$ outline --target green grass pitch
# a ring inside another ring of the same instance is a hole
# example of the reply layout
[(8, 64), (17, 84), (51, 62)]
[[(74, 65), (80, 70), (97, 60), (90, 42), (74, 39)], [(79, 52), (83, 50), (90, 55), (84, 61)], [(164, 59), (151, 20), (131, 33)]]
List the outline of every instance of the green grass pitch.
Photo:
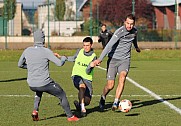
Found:
[[(1, 112), (0, 117), (0, 126), (70, 126), (74, 125), (77, 126), (111, 126), (115, 125), (126, 126), (181, 126), (181, 114), (175, 110), (170, 108), (170, 107), (134, 85), (127, 80), (126, 83), (125, 88), (121, 99), (129, 99), (133, 104), (131, 111), (127, 113), (118, 112), (114, 112), (111, 110), (111, 106), (114, 99), (115, 90), (117, 85), (117, 81), (114, 89), (108, 94), (106, 101), (106, 112), (98, 112), (98, 106), (100, 97), (103, 87), (106, 82), (106, 71), (95, 67), (95, 73), (93, 83), (93, 97), (90, 105), (86, 107), (88, 113), (87, 117), (81, 119), (77, 122), (68, 122), (62, 108), (58, 104), (58, 99), (45, 93), (43, 96), (39, 111), (40, 121), (34, 123), (31, 118), (31, 113), (33, 108), (34, 94), (29, 88), (26, 81), (27, 71), (17, 67), (17, 62), (23, 50), (0, 50), (0, 108)], [(181, 110), (181, 50), (143, 50), (140, 54), (132, 50), (132, 56), (130, 72), (129, 71), (128, 77), (132, 79), (139, 84), (153, 92), (164, 100), (175, 106), (180, 112)], [(78, 114), (75, 109), (73, 102), (77, 97), (77, 91), (74, 87), (70, 76), (73, 63), (67, 61), (64, 66), (60, 67), (55, 66), (52, 62), (50, 65), (50, 74), (52, 78), (62, 86), (66, 93), (72, 110), (76, 114)], [(77, 50), (54, 50), (54, 52), (69, 56), (74, 54)], [(106, 69), (106, 57), (100, 66)], [(96, 54), (100, 55), (101, 50), (95, 50)]]

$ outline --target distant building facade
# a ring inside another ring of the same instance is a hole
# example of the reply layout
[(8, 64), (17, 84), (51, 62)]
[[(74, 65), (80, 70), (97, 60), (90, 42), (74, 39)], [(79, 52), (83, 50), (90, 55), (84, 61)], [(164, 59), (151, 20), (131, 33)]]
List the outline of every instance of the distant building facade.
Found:
[[(21, 36), (22, 34), (22, 4), (18, 2), (16, 4), (16, 12), (13, 20), (9, 20), (8, 23), (8, 35), (17, 36)], [(4, 6), (4, 2), (0, 2), (0, 7), (3, 7)]]
[[(177, 27), (177, 29), (181, 29), (181, 0), (177, 0), (178, 2), (178, 15), (176, 19), (175, 14), (175, 10), (176, 0), (151, 0), (152, 4), (154, 8), (155, 18), (156, 29), (175, 29), (173, 28)], [(79, 11), (82, 11), (83, 16), (83, 20), (85, 20), (85, 21), (90, 19), (90, 0), (84, 0), (79, 8)], [(97, 3), (101, 2), (103, 0), (92, 0), (92, 9), (93, 11), (96, 6), (97, 8)], [(178, 24), (175, 24), (176, 23)]]
[[(166, 1), (160, 0), (153, 0), (152, 3), (152, 4), (154, 8), (156, 20), (156, 28), (159, 29), (181, 29), (181, 0), (178, 0), (178, 2), (177, 4), (175, 0)], [(178, 5), (178, 9), (177, 13), (178, 11), (178, 16), (176, 16), (176, 5)]]
[[(50, 37), (51, 35), (68, 36), (72, 36), (72, 34), (78, 30), (79, 31), (81, 27), (79, 26), (84, 22), (82, 21), (76, 21), (74, 16), (72, 20), (75, 20), (73, 21), (56, 21), (55, 18), (55, 4), (53, 3), (49, 3), (51, 4), (47, 4), (39, 5), (37, 11), (38, 9), (38, 27), (39, 29), (43, 29), (45, 33), (45, 35), (48, 35), (48, 31), (49, 29), (49, 33)], [(49, 7), (49, 23), (48, 20), (48, 5)], [(72, 6), (75, 12), (75, 7), (73, 7), (73, 5)], [(75, 4), (75, 2), (70, 3), (72, 4)], [(68, 6), (67, 3), (66, 6)], [(66, 13), (68, 13), (67, 11)], [(49, 28), (48, 26), (49, 24)]]
[[(78, 11), (81, 11), (82, 12), (83, 20), (86, 20), (84, 21), (89, 20), (90, 16), (90, 0), (84, 0), (78, 9)], [(92, 9), (93, 11), (96, 7), (97, 8), (99, 2), (103, 1), (101, 0), (92, 0)]]

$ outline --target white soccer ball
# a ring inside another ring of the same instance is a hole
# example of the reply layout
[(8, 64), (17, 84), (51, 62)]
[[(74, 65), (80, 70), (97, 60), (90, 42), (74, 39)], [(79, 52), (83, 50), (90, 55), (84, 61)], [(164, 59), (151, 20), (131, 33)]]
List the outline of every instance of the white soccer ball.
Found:
[(129, 100), (125, 99), (121, 101), (120, 101), (118, 109), (122, 112), (125, 112), (126, 113), (130, 111), (132, 107), (132, 104)]

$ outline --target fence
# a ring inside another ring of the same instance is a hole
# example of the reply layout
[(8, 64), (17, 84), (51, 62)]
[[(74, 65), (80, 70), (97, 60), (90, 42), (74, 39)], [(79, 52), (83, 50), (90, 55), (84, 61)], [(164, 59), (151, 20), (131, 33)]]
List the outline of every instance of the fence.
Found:
[[(65, 2), (64, 6), (60, 5), (56, 0), (46, 0), (42, 2), (38, 1), (31, 2), (27, 1), (24, 3), (16, 2), (16, 12), (14, 18), (8, 19), (4, 14), (4, 19), (0, 13), (0, 28), (2, 28), (0, 31), (0, 36), (5, 36), (5, 37), (9, 36), (13, 37), (14, 36), (32, 36), (32, 33), (37, 29), (43, 29), (47, 37), (49, 43), (49, 37), (56, 36), (64, 37), (77, 36), (98, 36), (100, 29), (100, 23), (107, 23), (108, 29), (113, 32), (120, 26), (119, 23), (113, 23), (107, 20), (109, 13), (104, 17), (104, 13), (102, 7), (104, 6), (97, 0), (91, 0), (87, 1), (83, 0), (70, 0)], [(138, 29), (138, 41), (147, 42), (177, 42), (181, 41), (181, 30), (171, 29), (156, 29), (156, 22), (154, 14), (151, 18), (152, 18), (151, 23), (144, 23), (149, 21), (148, 20), (144, 21), (146, 19), (141, 17), (136, 25)], [(128, 12), (134, 13), (140, 17), (139, 8), (141, 11), (141, 6), (139, 7), (136, 1), (132, 0), (132, 3), (128, 4)], [(0, 2), (0, 5), (6, 5), (8, 11), (3, 13), (9, 15), (14, 13), (12, 7), (11, 3)], [(119, 5), (114, 3), (114, 5), (110, 3), (113, 8), (107, 8), (107, 12), (110, 12)], [(5, 21), (7, 20), (7, 36), (6, 31)], [(121, 10), (125, 10), (124, 6), (120, 6)], [(65, 11), (61, 12), (63, 7), (66, 7)], [(62, 19), (61, 17), (61, 13), (65, 13)], [(6, 44), (9, 39), (5, 38)], [(119, 1), (113, 0), (112, 3)], [(147, 11), (154, 11), (152, 10), (144, 10)], [(0, 6), (0, 9), (2, 9), (2, 6)], [(119, 19), (122, 20), (122, 18)], [(154, 12), (149, 12), (152, 13)]]

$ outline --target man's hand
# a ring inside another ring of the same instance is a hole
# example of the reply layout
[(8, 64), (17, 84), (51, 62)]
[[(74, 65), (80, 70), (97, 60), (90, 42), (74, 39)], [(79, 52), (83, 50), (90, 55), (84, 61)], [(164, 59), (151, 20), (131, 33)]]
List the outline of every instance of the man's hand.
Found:
[(90, 63), (91, 68), (92, 67), (95, 67), (96, 65), (96, 63), (94, 61)]
[(136, 51), (140, 53), (142, 51), (138, 48), (136, 48)]
[(97, 59), (98, 60), (94, 60), (94, 63), (97, 65), (95, 66), (99, 66), (101, 62), (101, 61)]
[(54, 53), (54, 54), (57, 58), (61, 58), (61, 57), (58, 53)]

